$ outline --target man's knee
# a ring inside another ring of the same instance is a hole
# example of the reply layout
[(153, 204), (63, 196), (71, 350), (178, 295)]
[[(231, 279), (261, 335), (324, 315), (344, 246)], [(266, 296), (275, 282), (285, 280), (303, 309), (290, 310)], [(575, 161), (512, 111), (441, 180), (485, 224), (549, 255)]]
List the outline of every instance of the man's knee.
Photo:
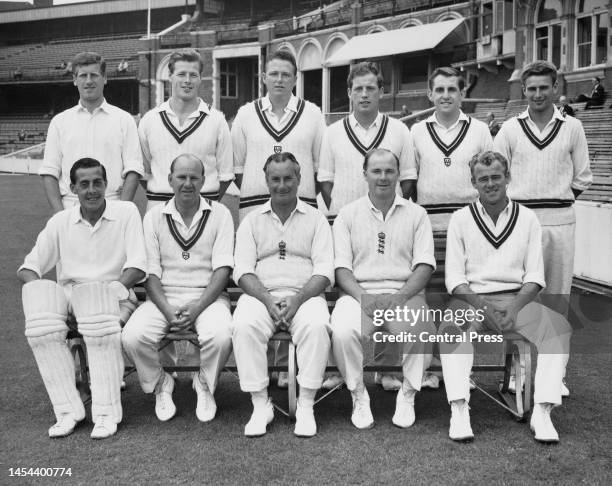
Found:
[(35, 280), (25, 284), (22, 289), (22, 299), (25, 318), (25, 334), (27, 338), (44, 336), (56, 332), (67, 331), (66, 321), (68, 312), (68, 303), (63, 290), (57, 283), (49, 280)]
[(107, 283), (101, 282), (91, 282), (82, 284), (74, 285), (72, 293), (72, 305), (75, 316), (77, 320), (79, 331), (86, 337), (100, 337), (121, 332), (119, 318), (120, 312), (119, 307), (119, 303), (115, 295), (109, 288)]

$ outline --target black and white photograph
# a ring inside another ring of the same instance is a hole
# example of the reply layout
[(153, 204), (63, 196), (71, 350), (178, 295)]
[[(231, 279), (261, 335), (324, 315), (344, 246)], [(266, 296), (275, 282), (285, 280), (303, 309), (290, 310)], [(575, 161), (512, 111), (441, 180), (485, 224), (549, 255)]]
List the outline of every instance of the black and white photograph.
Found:
[(4, 335), (0, 341), (1, 407), (0, 484), (268, 485), (473, 484), (612, 484), (612, 0), (0, 0), (0, 306)]

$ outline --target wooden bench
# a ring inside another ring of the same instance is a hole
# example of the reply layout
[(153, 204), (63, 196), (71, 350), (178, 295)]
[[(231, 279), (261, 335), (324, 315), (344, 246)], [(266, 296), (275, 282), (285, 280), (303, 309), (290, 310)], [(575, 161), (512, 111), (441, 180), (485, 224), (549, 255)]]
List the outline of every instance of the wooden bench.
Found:
[[(504, 334), (504, 364), (479, 364), (472, 367), (473, 372), (503, 372), (503, 378), (498, 385), (497, 390), (500, 400), (495, 397), (473, 380), (472, 382), (476, 388), (509, 412), (519, 421), (525, 420), (531, 408), (533, 383), (533, 373), (531, 359), (533, 345), (519, 334), (512, 332)], [(296, 378), (298, 369), (297, 365), (296, 350), (289, 333), (285, 331), (278, 331), (271, 337), (271, 341), (283, 341), (289, 343), (288, 365), (272, 365), (268, 367), (269, 372), (280, 371), (288, 371), (287, 409), (273, 402), (274, 407), (288, 417), (294, 418), (297, 404), (297, 394), (298, 390)], [(68, 335), (70, 342), (70, 348), (76, 364), (77, 386), (84, 400), (89, 400), (89, 380), (85, 346), (79, 333), (71, 329)], [(199, 345), (196, 332), (191, 331), (185, 332), (171, 332), (160, 343), (160, 350), (174, 342), (188, 341), (198, 349)], [(402, 372), (402, 366), (379, 365), (367, 363), (364, 366), (364, 372)], [(174, 365), (163, 367), (167, 372), (198, 372), (199, 365)], [(335, 288), (326, 292), (328, 306), (331, 314), (339, 293)], [(233, 287), (228, 290), (233, 311), (242, 292), (239, 288)], [(511, 374), (516, 377), (516, 394), (509, 392), (508, 386)], [(224, 370), (237, 376), (237, 366), (227, 365)], [(329, 396), (341, 386), (318, 397), (317, 403)], [(137, 293), (139, 300), (145, 300), (144, 289), (139, 289)], [(126, 367), (126, 376), (136, 371), (134, 367)], [(327, 366), (326, 371), (339, 371), (335, 366)], [(430, 371), (441, 371), (441, 366), (431, 366)], [(521, 367), (525, 371), (525, 379), (523, 384)]]

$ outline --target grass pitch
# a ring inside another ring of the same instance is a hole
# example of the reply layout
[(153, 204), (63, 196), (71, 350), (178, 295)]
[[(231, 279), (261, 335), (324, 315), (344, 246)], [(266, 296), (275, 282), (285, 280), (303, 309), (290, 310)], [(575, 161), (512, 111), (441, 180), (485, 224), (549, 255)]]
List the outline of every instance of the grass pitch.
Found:
[[(104, 441), (92, 441), (89, 437), (92, 425), (89, 419), (68, 438), (50, 440), (46, 430), (54, 422), (52, 410), (24, 335), (19, 282), (14, 274), (50, 214), (39, 177), (0, 175), (0, 226), (2, 230), (0, 260), (0, 301), (3, 335), (0, 341), (2, 429), (0, 484), (35, 484), (48, 482), (70, 484), (416, 484), (522, 483), (611, 484), (612, 416), (610, 409), (612, 385), (609, 374), (612, 369), (612, 301), (595, 295), (574, 294), (574, 306), (581, 320), (572, 340), (572, 353), (567, 376), (572, 395), (552, 416), (562, 440), (558, 446), (543, 446), (534, 441), (527, 423), (518, 423), (478, 392), (472, 393), (471, 414), (475, 440), (472, 444), (455, 444), (447, 438), (450, 413), (443, 389), (418, 393), (416, 404), (417, 421), (413, 427), (402, 431), (391, 424), (396, 395), (368, 384), (376, 426), (370, 431), (357, 431), (350, 423), (350, 395), (344, 389), (316, 406), (319, 434), (312, 440), (293, 437), (293, 424), (278, 413), (266, 436), (258, 439), (243, 438), (242, 431), (251, 411), (250, 400), (230, 374), (223, 373), (216, 397), (220, 412), (211, 424), (200, 424), (195, 417), (195, 395), (186, 376), (177, 383), (174, 396), (178, 409), (177, 418), (162, 424), (154, 417), (154, 396), (142, 394), (134, 375), (128, 378), (128, 387), (123, 395), (124, 419), (116, 436)], [(9, 477), (9, 467), (71, 467), (71, 478)], [(490, 374), (477, 377), (492, 390), (498, 377)], [(285, 395), (271, 387), (272, 394), (281, 402)]]

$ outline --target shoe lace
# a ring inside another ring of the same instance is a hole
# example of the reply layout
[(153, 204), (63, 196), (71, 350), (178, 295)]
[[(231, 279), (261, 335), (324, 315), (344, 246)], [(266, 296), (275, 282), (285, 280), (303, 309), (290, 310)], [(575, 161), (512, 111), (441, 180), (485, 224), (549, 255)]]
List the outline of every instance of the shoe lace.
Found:
[(109, 417), (105, 415), (102, 415), (98, 417), (96, 421), (96, 427), (101, 428), (107, 428), (107, 424), (106, 422), (108, 421)]

